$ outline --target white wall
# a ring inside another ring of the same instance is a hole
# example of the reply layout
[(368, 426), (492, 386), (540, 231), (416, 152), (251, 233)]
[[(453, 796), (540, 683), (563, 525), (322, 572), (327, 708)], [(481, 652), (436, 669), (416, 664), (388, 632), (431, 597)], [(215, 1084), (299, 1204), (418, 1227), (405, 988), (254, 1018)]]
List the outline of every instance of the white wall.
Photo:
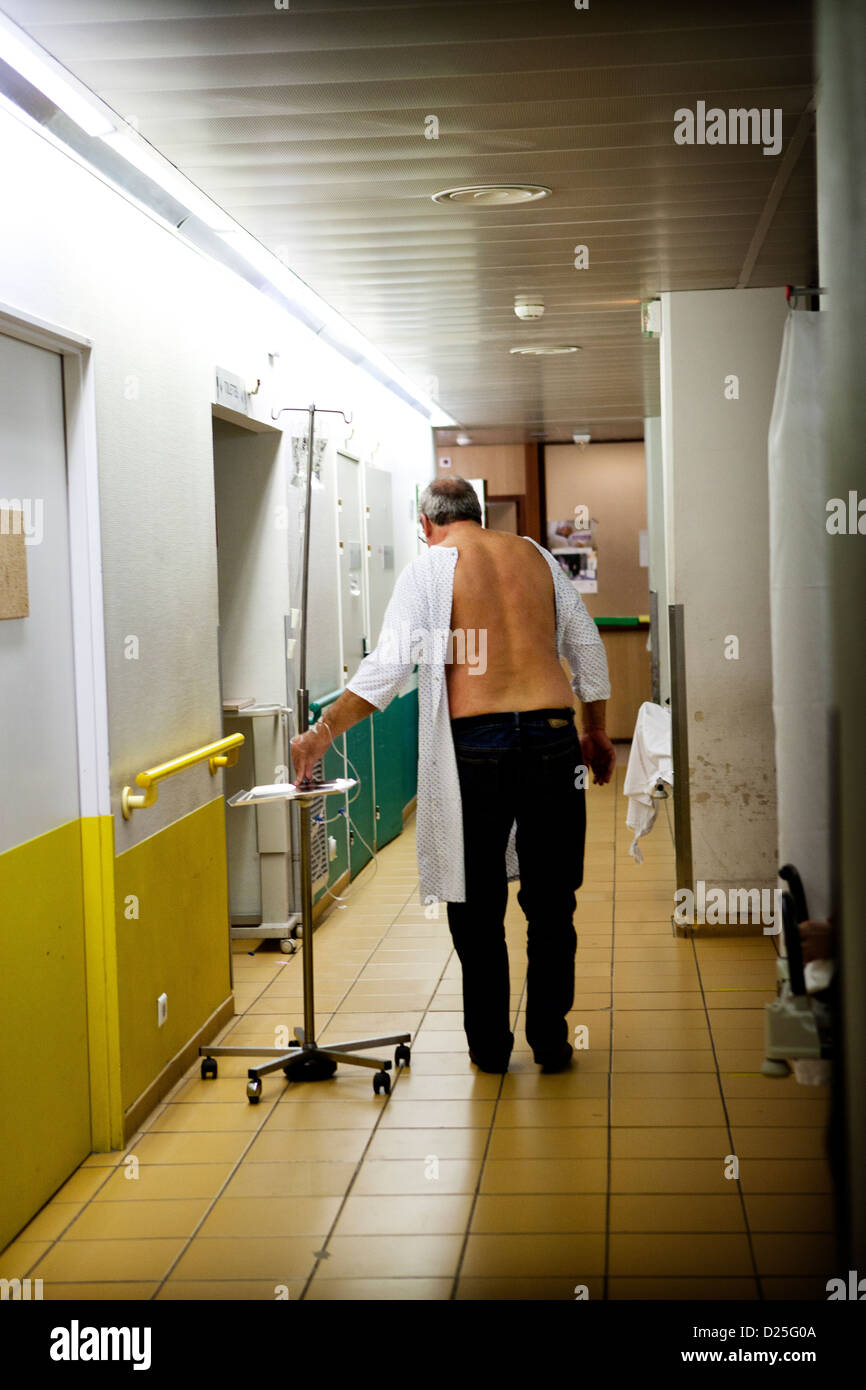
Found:
[(644, 422), (644, 437), (646, 464), (647, 520), (649, 551), (649, 587), (657, 596), (658, 629), (657, 633), (660, 703), (666, 706), (670, 696), (669, 630), (668, 609), (669, 604), (666, 559), (666, 539), (661, 417), (647, 417)]
[[(215, 366), (263, 383), (252, 407), (259, 419), (268, 419), (272, 405), (329, 405), (355, 413), (352, 452), (374, 457), (394, 472), (397, 569), (415, 554), (414, 525), (408, 518), (408, 499), (434, 472), (428, 421), (375, 380), (365, 375), (239, 278), (209, 261), (6, 112), (0, 110), (0, 143), (4, 152), (4, 216), (0, 224), (0, 301), (91, 338), (94, 344), (108, 672), (112, 799), (119, 852), (208, 801), (219, 787), (204, 765), (163, 784), (156, 807), (122, 821), (119, 790), (140, 770), (220, 736), (222, 727), (217, 674), (217, 600), (211, 407)], [(123, 646), (130, 636), (139, 642), (138, 660), (126, 660)], [(286, 434), (304, 428), (304, 416), (284, 416)], [(341, 445), (349, 430), (335, 417), (331, 438)]]
[[(786, 307), (783, 288), (758, 290), (669, 293), (663, 295), (662, 409), (669, 602), (684, 607), (692, 840), (694, 877), (718, 887), (776, 886), (776, 801), (769, 628), (768, 497), (767, 441)], [(725, 380), (733, 374), (738, 378), (739, 399), (726, 399)], [(739, 640), (739, 659), (725, 659), (726, 637)]]

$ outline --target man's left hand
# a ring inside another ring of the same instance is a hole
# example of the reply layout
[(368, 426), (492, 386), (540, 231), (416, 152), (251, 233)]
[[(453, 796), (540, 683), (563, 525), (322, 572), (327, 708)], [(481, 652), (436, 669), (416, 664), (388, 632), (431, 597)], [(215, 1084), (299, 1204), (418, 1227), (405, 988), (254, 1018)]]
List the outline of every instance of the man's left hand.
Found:
[(616, 751), (611, 741), (604, 730), (593, 729), (584, 733), (580, 738), (582, 756), (584, 764), (592, 769), (594, 783), (599, 786), (608, 783), (612, 777), (616, 761)]

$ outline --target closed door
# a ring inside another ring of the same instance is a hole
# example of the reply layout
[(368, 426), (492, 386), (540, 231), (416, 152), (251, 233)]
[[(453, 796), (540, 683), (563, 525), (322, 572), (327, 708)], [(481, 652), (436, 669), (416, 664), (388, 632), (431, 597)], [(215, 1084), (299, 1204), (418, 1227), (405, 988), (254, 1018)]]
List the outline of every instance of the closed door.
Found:
[(3, 598), (0, 626), (0, 905), (0, 1111), (4, 1124), (0, 1149), (0, 1248), (9, 1241), (91, 1150), (86, 997), (83, 876), (76, 713), (62, 361), (58, 354), (0, 335), (0, 533), (5, 561), (0, 567)]

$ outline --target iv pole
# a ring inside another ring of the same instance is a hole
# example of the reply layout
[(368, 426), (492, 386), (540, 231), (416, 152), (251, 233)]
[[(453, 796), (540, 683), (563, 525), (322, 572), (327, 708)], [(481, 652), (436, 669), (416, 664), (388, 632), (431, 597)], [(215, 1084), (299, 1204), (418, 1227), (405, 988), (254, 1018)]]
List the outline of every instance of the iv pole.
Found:
[[(316, 783), (286, 793), (298, 801), (299, 814), (304, 1026), (294, 1028), (295, 1042), (289, 1044), (290, 1052), (278, 1047), (230, 1046), (199, 1047), (202, 1080), (216, 1077), (218, 1056), (266, 1056), (269, 1060), (248, 1069), (247, 1097), (251, 1104), (260, 1102), (263, 1076), (282, 1069), (288, 1081), (320, 1081), (334, 1076), (338, 1062), (375, 1069), (374, 1093), (390, 1093), (392, 1061), (357, 1055), (361, 1049), (396, 1045), (394, 1063), (398, 1068), (410, 1062), (410, 1033), (319, 1046), (315, 1040), (313, 944), (313, 907), (310, 802), (324, 793)], [(283, 412), (306, 410), (308, 417), (301, 583), (301, 613), (299, 647), (299, 682), (296, 704), (298, 734), (304, 734), (309, 726), (309, 700), (307, 687), (307, 641), (312, 482), (316, 414), (337, 413), (350, 425), (352, 419), (339, 410), (325, 410), (312, 404), (308, 407), (286, 407), (270, 413), (275, 420)]]

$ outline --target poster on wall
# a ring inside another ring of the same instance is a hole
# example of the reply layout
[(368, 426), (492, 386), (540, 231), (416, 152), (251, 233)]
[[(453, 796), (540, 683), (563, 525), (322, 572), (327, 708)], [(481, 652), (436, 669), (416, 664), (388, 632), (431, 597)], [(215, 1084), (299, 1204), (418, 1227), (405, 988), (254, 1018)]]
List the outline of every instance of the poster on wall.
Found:
[(577, 546), (568, 548), (559, 548), (552, 552), (578, 592), (585, 593), (598, 593), (597, 568), (597, 552), (593, 546)]

